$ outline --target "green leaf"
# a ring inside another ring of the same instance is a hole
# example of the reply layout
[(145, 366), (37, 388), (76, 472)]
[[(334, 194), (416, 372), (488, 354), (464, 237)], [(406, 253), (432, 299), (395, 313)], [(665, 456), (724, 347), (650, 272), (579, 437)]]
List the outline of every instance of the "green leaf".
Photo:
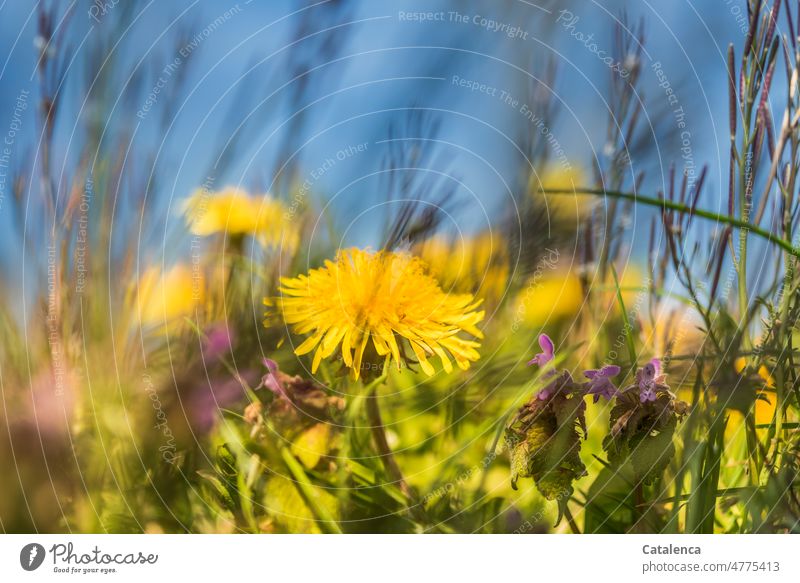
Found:
[[(340, 532), (335, 523), (329, 518), (324, 519), (320, 518), (320, 509), (324, 509), (323, 514), (331, 516), (337, 511), (336, 497), (320, 489), (315, 488), (311, 491), (303, 492), (298, 486), (297, 481), (274, 474), (268, 481), (265, 490), (263, 503), (275, 522), (279, 523), (281, 532), (294, 533), (317, 534), (323, 532)], [(312, 496), (314, 500), (313, 506), (309, 503), (308, 496)]]
[(636, 482), (652, 484), (663, 474), (675, 453), (675, 449), (672, 441), (679, 416), (673, 410), (673, 398), (663, 392), (655, 402), (641, 403), (633, 391), (619, 395), (610, 415), (610, 430), (603, 442), (603, 448), (608, 453), (609, 461), (618, 468), (629, 461), (632, 465)]
[(197, 472), (206, 482), (210, 486), (215, 497), (221, 504), (223, 507), (232, 512), (236, 510), (236, 504), (222, 480), (219, 479), (215, 473), (204, 470), (198, 470)]
[(637, 435), (631, 442), (631, 461), (635, 475), (640, 477), (645, 484), (651, 484), (661, 476), (668, 466), (675, 453), (675, 448), (672, 440), (677, 422), (673, 416), (667, 425), (656, 431)]
[(318, 464), (321, 457), (327, 454), (331, 436), (330, 425), (323, 423), (318, 423), (303, 432), (294, 442), (291, 447), (291, 451), (303, 464), (308, 469), (312, 469)]
[(336, 511), (336, 498), (322, 489), (315, 487), (301, 465), (287, 448), (281, 448), (281, 456), (292, 476), (294, 485), (304, 501), (309, 511), (316, 521), (315, 527), (329, 533), (342, 533), (334, 515)]
[(633, 478), (631, 467), (626, 465), (622, 468), (611, 469), (607, 466), (601, 470), (589, 488), (586, 498), (584, 532), (591, 533), (621, 534), (627, 532), (629, 527), (635, 520), (636, 516), (634, 494), (630, 482)]

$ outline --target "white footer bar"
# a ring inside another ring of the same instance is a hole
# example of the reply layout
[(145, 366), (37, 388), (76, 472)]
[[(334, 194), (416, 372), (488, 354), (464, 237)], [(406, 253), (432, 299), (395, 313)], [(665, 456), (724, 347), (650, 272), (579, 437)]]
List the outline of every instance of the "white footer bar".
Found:
[(688, 579), (711, 581), (800, 581), (800, 538), (790, 535), (444, 535), (13, 535), (1, 535), (0, 540), (0, 581), (107, 581), (112, 582), (180, 581), (171, 577), (202, 576), (198, 581), (273, 581), (368, 582), (487, 581), (615, 581), (668, 581)]

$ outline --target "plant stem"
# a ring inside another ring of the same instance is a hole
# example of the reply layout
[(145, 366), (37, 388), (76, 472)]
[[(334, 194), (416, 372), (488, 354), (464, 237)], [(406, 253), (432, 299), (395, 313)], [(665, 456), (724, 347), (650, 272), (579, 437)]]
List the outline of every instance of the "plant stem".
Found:
[(383, 466), (392, 482), (397, 485), (400, 490), (407, 499), (409, 504), (408, 508), (410, 513), (418, 522), (427, 523), (427, 516), (415, 493), (405, 479), (388, 442), (378, 403), (377, 387), (374, 383), (366, 398), (366, 410), (370, 425), (371, 432)]
[(675, 211), (692, 215), (726, 224), (752, 233), (778, 246), (794, 257), (800, 258), (800, 249), (795, 247), (788, 241), (746, 221), (729, 216), (700, 209), (694, 209), (685, 204), (679, 203), (661, 198), (656, 198), (630, 193), (583, 188), (578, 187), (573, 190), (569, 189), (546, 189), (546, 194), (588, 194), (613, 198), (629, 200), (642, 204)]
[(565, 503), (564, 510), (564, 515), (571, 530), (575, 534), (581, 534), (581, 533), (573, 516), (567, 505)]
[(292, 475), (293, 481), (295, 486), (316, 518), (321, 529), (328, 533), (341, 534), (342, 532), (335, 519), (325, 507), (318, 502), (314, 487), (301, 465), (290, 451), (288, 447), (280, 447), (280, 454), (287, 467)]
[(632, 334), (632, 328), (629, 317), (619, 285), (619, 282), (616, 270), (612, 264), (611, 269), (616, 290), (616, 295), (620, 308), (624, 326), (625, 336), (632, 365), (634, 369), (637, 361), (637, 355)]
[(634, 489), (634, 495), (635, 521), (632, 528), (633, 532), (638, 533), (645, 533), (644, 524), (645, 526), (644, 518), (650, 507), (645, 507), (644, 487), (641, 479), (637, 476), (635, 476), (636, 482)]

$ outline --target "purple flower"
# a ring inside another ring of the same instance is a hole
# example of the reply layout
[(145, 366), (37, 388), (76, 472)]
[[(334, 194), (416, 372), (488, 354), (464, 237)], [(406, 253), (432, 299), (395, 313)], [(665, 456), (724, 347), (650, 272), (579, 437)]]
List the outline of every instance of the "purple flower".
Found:
[(613, 365), (607, 365), (599, 369), (584, 371), (584, 375), (589, 379), (589, 389), (588, 393), (594, 396), (593, 402), (597, 402), (601, 396), (609, 400), (617, 394), (617, 388), (610, 379), (619, 374), (621, 370), (619, 366)]
[(535, 355), (526, 365), (530, 366), (535, 364), (541, 367), (545, 366), (549, 362), (553, 360), (554, 356), (554, 346), (552, 340), (545, 334), (541, 334), (538, 339), (539, 344), (543, 352)]
[(220, 357), (231, 350), (233, 343), (233, 332), (224, 324), (219, 324), (211, 327), (206, 333), (205, 344), (203, 353), (205, 357), (212, 358)]
[(536, 398), (543, 401), (549, 399), (556, 385), (549, 385), (542, 389), (537, 393)]
[(282, 382), (278, 378), (277, 374), (279, 370), (278, 364), (273, 359), (264, 358), (263, 363), (268, 371), (262, 378), (261, 386), (265, 387), (271, 391), (275, 396), (280, 397), (288, 398)]
[(656, 393), (654, 389), (640, 389), (640, 402), (643, 403), (655, 401), (657, 397)]
[(219, 420), (221, 410), (241, 401), (246, 395), (242, 387), (242, 381), (248, 382), (247, 377), (251, 377), (252, 371), (245, 371), (242, 379), (223, 376), (214, 377), (207, 384), (196, 386), (186, 400), (186, 409), (192, 424), (193, 431), (199, 434), (207, 434)]
[(636, 378), (640, 393), (640, 400), (642, 403), (656, 401), (656, 389), (659, 384), (663, 384), (665, 376), (661, 374), (661, 364), (659, 359), (655, 358), (637, 372)]
[[(539, 400), (547, 400), (554, 394), (566, 390), (568, 391), (572, 389), (573, 381), (571, 376), (568, 371), (564, 371), (559, 376), (554, 379), (546, 386), (537, 393), (536, 398)], [(554, 370), (549, 374), (555, 374)]]

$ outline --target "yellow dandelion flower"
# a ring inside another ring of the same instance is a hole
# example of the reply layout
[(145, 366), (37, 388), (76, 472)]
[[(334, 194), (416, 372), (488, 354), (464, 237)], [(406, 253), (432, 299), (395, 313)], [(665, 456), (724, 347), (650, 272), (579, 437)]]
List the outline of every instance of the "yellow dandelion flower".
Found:
[(591, 207), (592, 195), (580, 194), (576, 192), (574, 195), (564, 194), (547, 194), (547, 190), (566, 190), (575, 192), (577, 188), (590, 186), (588, 182), (589, 178), (581, 168), (571, 166), (563, 167), (553, 165), (545, 168), (537, 174), (531, 176), (529, 189), (533, 196), (545, 196), (549, 207), (567, 213), (575, 213), (582, 217)]
[(476, 310), (480, 303), (470, 294), (446, 294), (432, 276), (428, 275), (423, 261), (407, 253), (381, 251), (374, 252), (352, 248), (340, 251), (334, 261), (326, 261), (324, 266), (294, 278), (281, 278), (280, 295), (276, 303), (286, 323), (292, 326), (295, 332), (309, 337), (296, 348), (295, 353), (300, 356), (315, 350), (311, 372), (316, 372), (322, 359), (331, 356), (339, 349), (343, 363), (351, 370), (354, 379), (359, 378), (365, 353), (369, 347), (377, 357), (394, 359), (399, 369), (405, 361), (405, 346), (410, 347), (424, 372), (433, 376), (434, 368), (428, 359), (437, 356), (446, 372), (453, 371), (451, 357), (461, 369), (466, 370), (478, 357), (479, 342), (462, 337), (462, 331), (476, 338), (483, 338), (477, 324), (484, 318), (484, 312)]
[(192, 233), (201, 236), (208, 236), (225, 232), (232, 236), (253, 236), (263, 247), (281, 247), (291, 252), (297, 248), (299, 241), (299, 229), (287, 219), (288, 209), (282, 202), (267, 195), (252, 197), (243, 190), (233, 187), (229, 187), (215, 193), (210, 193), (202, 189), (196, 190), (191, 197), (184, 202), (182, 210)]
[(435, 236), (418, 245), (414, 250), (427, 264), (431, 272), (445, 290), (463, 293), (473, 293), (491, 302), (499, 301), (506, 291), (510, 269), (509, 254), (507, 246), (501, 238), (487, 231), (462, 240), (450, 241), (443, 236)]
[(184, 264), (177, 264), (164, 273), (157, 267), (150, 267), (143, 274), (139, 281), (138, 290), (138, 300), (141, 311), (141, 320), (144, 325), (166, 324), (178, 318), (192, 314), (197, 306), (204, 301), (204, 282), (201, 274), (193, 274), (191, 268)]
[(555, 322), (568, 318), (575, 318), (584, 302), (584, 295), (580, 281), (577, 275), (568, 271), (557, 271), (551, 274), (547, 274), (540, 278), (536, 277), (532, 278), (517, 297), (515, 315), (527, 324), (534, 327), (542, 325), (547, 322)]
[[(759, 368), (758, 375), (765, 383), (765, 388), (775, 389), (775, 382), (772, 376), (766, 366), (762, 364)], [(741, 374), (747, 366), (747, 360), (743, 357), (738, 357), (734, 362), (734, 368), (737, 373)]]
[[(653, 321), (648, 317), (640, 317), (641, 328), (640, 337), (642, 343), (650, 348), (652, 354), (665, 356), (698, 354), (706, 336), (701, 329), (703, 322), (695, 312), (676, 302), (661, 308)], [(636, 297), (630, 301), (625, 300), (626, 306), (635, 305)]]
[[(754, 421), (757, 426), (772, 423), (776, 407), (776, 398), (774, 394), (770, 394), (770, 390), (775, 390), (775, 381), (768, 369), (762, 364), (757, 372), (764, 384), (757, 392), (758, 396), (767, 398), (757, 398), (754, 403)], [(744, 435), (744, 417), (740, 411), (730, 410), (728, 422), (725, 429), (725, 437), (730, 440), (738, 434)], [(736, 373), (741, 374), (747, 366), (747, 360), (743, 357), (738, 357), (733, 364)]]

